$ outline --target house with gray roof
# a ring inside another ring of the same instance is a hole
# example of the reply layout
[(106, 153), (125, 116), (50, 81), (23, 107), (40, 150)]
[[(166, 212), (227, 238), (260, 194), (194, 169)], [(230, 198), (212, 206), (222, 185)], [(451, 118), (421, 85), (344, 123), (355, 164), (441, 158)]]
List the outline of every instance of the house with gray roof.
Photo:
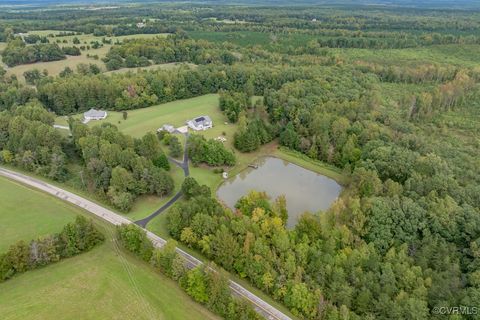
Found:
[(203, 115), (205, 116), (200, 116), (186, 122), (187, 126), (196, 131), (205, 130), (206, 130), (213, 127), (213, 122), (209, 116)]
[(84, 122), (87, 122), (91, 120), (102, 120), (106, 118), (107, 116), (107, 112), (102, 110), (97, 110), (92, 108), (83, 114), (84, 118)]

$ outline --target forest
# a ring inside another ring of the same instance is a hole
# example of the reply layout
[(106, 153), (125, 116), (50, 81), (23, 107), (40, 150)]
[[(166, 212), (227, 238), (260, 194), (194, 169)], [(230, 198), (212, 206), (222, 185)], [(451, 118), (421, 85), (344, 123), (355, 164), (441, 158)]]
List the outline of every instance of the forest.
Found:
[[(123, 134), (113, 122), (90, 127), (74, 117), (92, 108), (114, 111), (126, 111), (209, 94), (218, 94), (218, 108), (227, 119), (224, 125), (235, 126), (232, 151), (219, 142), (196, 133), (189, 136), (186, 149), (193, 167), (222, 171), (267, 146), (283, 147), (314, 161), (333, 167), (346, 177), (343, 193), (327, 211), (305, 213), (293, 229), (286, 228), (287, 209), (284, 197), (271, 199), (261, 190), (253, 190), (238, 201), (234, 210), (226, 208), (216, 197), (215, 190), (188, 177), (181, 186), (183, 197), (166, 214), (167, 232), (173, 239), (262, 291), (303, 319), (444, 319), (444, 315), (434, 313), (435, 308), (450, 306), (480, 307), (480, 60), (480, 11), (468, 10), (372, 6), (236, 6), (200, 4), (150, 5), (93, 10), (78, 10), (73, 19), (68, 8), (57, 8), (54, 13), (46, 11), (14, 11), (0, 14), (0, 40), (5, 42), (0, 70), (0, 163), (62, 183), (82, 171), (82, 190), (93, 194), (120, 211), (128, 212), (143, 195), (171, 196), (175, 188), (167, 156), (179, 157), (182, 153), (180, 142), (174, 139), (166, 154), (164, 136), (146, 131), (140, 139)], [(205, 269), (185, 270), (173, 252), (174, 242), (161, 251), (156, 251), (138, 228), (126, 227), (116, 230), (125, 248), (178, 282), (189, 295), (226, 319), (239, 319), (235, 313), (244, 312), (248, 320), (257, 316), (230, 295), (220, 300), (225, 281)], [(65, 69), (57, 76), (34, 71), (25, 73), (26, 83), (8, 73), (10, 66), (63, 59), (79, 52), (73, 47), (61, 50), (55, 41), (34, 37), (24, 41), (17, 34), (37, 30), (53, 30), (109, 37), (126, 35), (168, 33), (166, 37), (127, 39), (111, 45), (99, 66), (85, 64), (77, 69)], [(56, 116), (67, 116), (71, 136), (62, 135), (53, 125)], [(450, 319), (478, 319), (478, 314), (456, 314)], [(167, 69), (149, 67), (168, 63), (190, 63)], [(135, 23), (145, 20), (146, 27), (138, 28)], [(115, 70), (128, 72), (106, 73)]]

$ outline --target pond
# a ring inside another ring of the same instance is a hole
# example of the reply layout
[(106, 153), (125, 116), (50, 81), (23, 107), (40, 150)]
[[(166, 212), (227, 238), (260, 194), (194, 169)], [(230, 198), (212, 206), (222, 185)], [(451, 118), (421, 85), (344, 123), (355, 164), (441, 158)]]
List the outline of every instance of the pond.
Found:
[(233, 209), (237, 201), (251, 190), (264, 191), (270, 196), (272, 200), (281, 195), (285, 195), (287, 202), (287, 207), (289, 215), (287, 223), (288, 228), (293, 228), (300, 216), (306, 211), (315, 212), (329, 208), (341, 192), (341, 186), (334, 180), (301, 167), (292, 163), (273, 157), (260, 158), (255, 164), (258, 165), (258, 169), (249, 168), (243, 171), (236, 176), (225, 181), (220, 187), (217, 192), (217, 196), (221, 200), (229, 207)]

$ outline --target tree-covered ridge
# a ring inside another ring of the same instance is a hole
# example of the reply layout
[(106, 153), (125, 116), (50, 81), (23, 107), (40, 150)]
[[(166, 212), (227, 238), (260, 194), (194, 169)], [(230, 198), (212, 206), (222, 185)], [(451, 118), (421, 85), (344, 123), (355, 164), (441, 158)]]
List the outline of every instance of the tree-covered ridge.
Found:
[(87, 110), (91, 108), (99, 108), (111, 110), (120, 110), (135, 109), (149, 106), (160, 103), (197, 96), (209, 93), (215, 93), (221, 90), (230, 90), (243, 91), (246, 87), (254, 88), (254, 94), (262, 94), (266, 88), (277, 88), (283, 83), (297, 79), (311, 78), (312, 72), (302, 68), (285, 68), (268, 65), (262, 66), (245, 65), (229, 66), (211, 66), (199, 67), (194, 69), (182, 69), (167, 71), (152, 71), (136, 74), (108, 75), (73, 75), (63, 78), (59, 77), (55, 78), (45, 79), (38, 84), (38, 98), (46, 106), (58, 114), (65, 115)]

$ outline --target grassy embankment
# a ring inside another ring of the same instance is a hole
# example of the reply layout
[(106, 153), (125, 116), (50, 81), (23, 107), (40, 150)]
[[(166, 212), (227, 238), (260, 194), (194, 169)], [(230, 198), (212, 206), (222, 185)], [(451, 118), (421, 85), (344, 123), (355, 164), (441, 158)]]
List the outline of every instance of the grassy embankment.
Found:
[[(95, 224), (108, 237), (104, 243), (88, 252), (39, 269), (26, 272), (0, 284), (0, 310), (2, 310), (2, 319), (169, 319), (216, 319), (218, 318), (189, 298), (174, 282), (160, 274), (151, 267), (119, 248), (112, 240), (114, 229), (110, 224), (94, 218)], [(0, 252), (5, 251), (10, 244), (19, 240), (27, 240), (59, 231), (67, 223), (73, 220), (76, 215), (92, 216), (80, 209), (53, 197), (0, 177), (0, 200), (2, 207), (0, 214)]]

